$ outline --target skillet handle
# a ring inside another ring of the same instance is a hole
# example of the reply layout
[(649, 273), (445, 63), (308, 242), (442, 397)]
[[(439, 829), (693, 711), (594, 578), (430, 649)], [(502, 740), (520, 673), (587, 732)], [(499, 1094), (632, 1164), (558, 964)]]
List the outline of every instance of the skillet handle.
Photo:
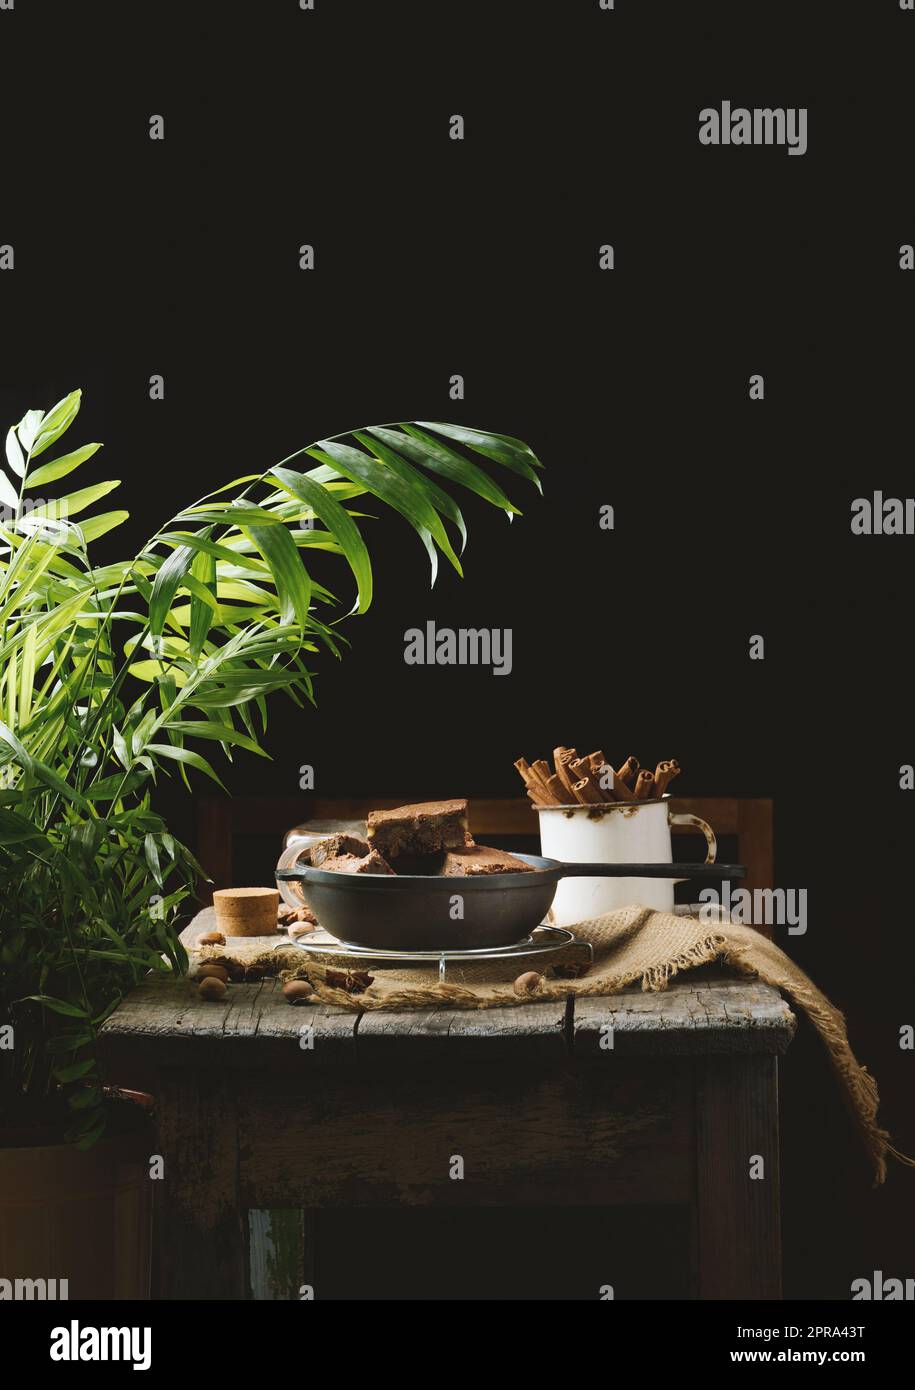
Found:
[(662, 864), (616, 863), (612, 864), (563, 862), (559, 867), (561, 877), (618, 877), (672, 879), (681, 881), (704, 880), (740, 879), (746, 876), (747, 870), (745, 865), (716, 863), (708, 864)]
[(294, 842), (282, 855), (274, 875), (283, 903), (294, 910), (298, 910), (306, 905), (300, 886), (308, 878), (309, 872), (313, 872), (310, 866), (297, 861), (303, 847), (301, 843)]

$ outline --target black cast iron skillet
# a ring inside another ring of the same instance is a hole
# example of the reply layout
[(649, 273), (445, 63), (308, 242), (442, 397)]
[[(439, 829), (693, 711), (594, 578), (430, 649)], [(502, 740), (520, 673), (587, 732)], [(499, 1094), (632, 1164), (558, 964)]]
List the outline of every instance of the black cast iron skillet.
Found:
[[(355, 875), (298, 864), (276, 874), (277, 881), (298, 883), (298, 890), (325, 930), (343, 944), (382, 950), (430, 950), (485, 949), (513, 944), (525, 938), (543, 920), (552, 903), (559, 880), (565, 877), (612, 877), (715, 881), (745, 878), (746, 866), (730, 864), (621, 864), (567, 863), (528, 854), (516, 855), (539, 871), (462, 877), (407, 875)], [(458, 896), (463, 917), (455, 917), (454, 897)]]

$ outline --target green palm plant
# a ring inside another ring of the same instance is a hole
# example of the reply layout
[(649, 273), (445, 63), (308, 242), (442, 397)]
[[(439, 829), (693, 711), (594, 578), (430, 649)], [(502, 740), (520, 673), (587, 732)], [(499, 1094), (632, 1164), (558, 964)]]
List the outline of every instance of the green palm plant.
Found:
[[(104, 1131), (103, 1087), (94, 1049), (98, 1026), (146, 971), (182, 970), (187, 965), (177, 932), (180, 910), (202, 871), (150, 803), (157, 776), (169, 771), (221, 780), (211, 761), (212, 746), (261, 754), (269, 696), (280, 690), (297, 702), (313, 701), (312, 659), (321, 649), (340, 656), (340, 620), (368, 609), (373, 597), (372, 567), (353, 501), (372, 498), (404, 517), (426, 547), (434, 580), (440, 555), (459, 573), (467, 531), (462, 511), (441, 481), (458, 485), (512, 516), (518, 509), (478, 456), (538, 486), (539, 462), (527, 445), (514, 438), (446, 424), (400, 423), (357, 430), (310, 445), (263, 473), (236, 478), (174, 516), (133, 559), (97, 566), (89, 555), (92, 544), (127, 519), (127, 511), (93, 509), (119, 484), (102, 481), (49, 500), (45, 492), (87, 462), (101, 446), (92, 443), (38, 463), (72, 424), (81, 404), (78, 390), (46, 412), (30, 410), (6, 436), (7, 473), (0, 469), (0, 1022), (0, 1057), (7, 1099), (32, 1097), (66, 1115), (65, 1137), (87, 1147)], [(350, 608), (313, 576), (313, 551), (345, 560), (356, 590)]]

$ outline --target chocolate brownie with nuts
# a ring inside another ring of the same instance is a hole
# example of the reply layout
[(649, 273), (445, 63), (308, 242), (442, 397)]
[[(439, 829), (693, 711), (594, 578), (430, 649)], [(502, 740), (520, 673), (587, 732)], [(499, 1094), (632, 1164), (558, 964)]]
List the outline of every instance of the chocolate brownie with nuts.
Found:
[(410, 804), (389, 810), (371, 811), (367, 818), (367, 836), (370, 846), (389, 859), (395, 859), (401, 853), (424, 854), (445, 850), (457, 849), (474, 844), (467, 829), (467, 802), (465, 798)]
[(345, 853), (325, 860), (320, 867), (325, 871), (360, 874), (393, 875), (394, 871), (382, 856), (373, 849), (364, 855)]
[(324, 868), (327, 860), (347, 855), (361, 857), (368, 854), (370, 848), (366, 841), (358, 837), (343, 833), (336, 833), (326, 837), (307, 847), (299, 858), (316, 868)]
[(444, 876), (476, 876), (523, 872), (534, 872), (533, 866), (508, 852), (476, 844), (472, 846), (446, 852), (443, 865), (439, 872)]

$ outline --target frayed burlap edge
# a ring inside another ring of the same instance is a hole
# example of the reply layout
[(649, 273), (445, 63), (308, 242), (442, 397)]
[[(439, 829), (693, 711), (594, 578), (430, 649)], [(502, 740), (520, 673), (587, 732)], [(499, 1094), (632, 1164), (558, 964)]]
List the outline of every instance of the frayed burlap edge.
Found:
[(280, 979), (308, 978), (321, 1002), (357, 1011), (393, 1011), (447, 1004), (460, 1008), (475, 1009), (520, 1005), (572, 997), (612, 995), (638, 983), (644, 991), (660, 991), (666, 989), (673, 978), (682, 971), (719, 960), (725, 939), (717, 934), (711, 934), (672, 959), (644, 971), (632, 970), (600, 978), (554, 979), (543, 977), (535, 992), (521, 995), (516, 994), (511, 984), (487, 987), (485, 991), (444, 981), (430, 986), (391, 989), (383, 995), (374, 995), (371, 990), (355, 995), (324, 983), (324, 968), (313, 963), (280, 972)]

